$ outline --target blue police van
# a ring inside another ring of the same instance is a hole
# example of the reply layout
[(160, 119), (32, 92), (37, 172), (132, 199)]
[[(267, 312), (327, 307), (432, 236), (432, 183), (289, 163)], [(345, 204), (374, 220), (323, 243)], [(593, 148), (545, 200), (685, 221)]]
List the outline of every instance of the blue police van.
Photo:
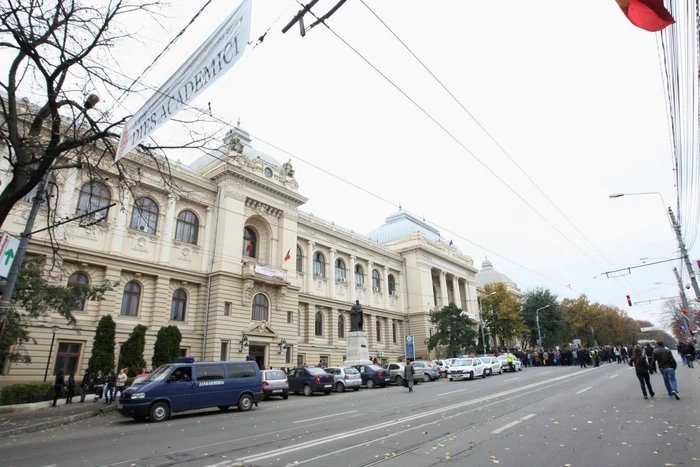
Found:
[(222, 410), (227, 410), (231, 405), (236, 405), (240, 411), (246, 411), (263, 399), (262, 380), (260, 369), (255, 361), (205, 362), (197, 363), (176, 363), (163, 365), (138, 385), (127, 388), (118, 399), (117, 409), (122, 415), (139, 420), (149, 419), (154, 422), (166, 421), (172, 413), (205, 408), (217, 407)]

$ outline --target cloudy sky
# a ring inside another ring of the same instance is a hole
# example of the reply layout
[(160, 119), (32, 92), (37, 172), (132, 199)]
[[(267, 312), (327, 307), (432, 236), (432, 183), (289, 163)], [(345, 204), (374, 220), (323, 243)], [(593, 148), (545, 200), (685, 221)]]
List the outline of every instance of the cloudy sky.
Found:
[[(260, 142), (259, 138), (290, 152), (302, 193), (310, 199), (304, 210), (360, 232), (369, 232), (400, 206), (436, 224), (447, 241), (451, 240), (479, 265), (486, 256), (523, 289), (546, 285), (563, 298), (585, 293), (593, 300), (619, 306), (636, 318), (660, 322), (662, 302), (627, 308), (626, 294), (638, 302), (677, 294), (671, 263), (634, 270), (630, 276), (607, 280), (602, 272), (641, 264), (640, 257), (670, 259), (677, 255), (674, 238), (658, 196), (608, 197), (613, 192), (660, 192), (668, 205), (675, 202), (668, 123), (655, 34), (632, 27), (613, 0), (580, 3), (543, 0), (537, 2), (417, 1), (365, 1), (437, 76), (556, 205), (556, 209), (470, 117), (411, 56), (359, 0), (349, 0), (328, 22), (331, 28), (405, 92), (444, 127), (444, 131), (323, 25), (301, 38), (296, 27), (284, 35), (279, 31), (300, 7), (294, 0), (254, 0), (251, 40), (272, 27), (261, 46), (248, 50), (239, 63), (194, 103), (203, 107), (210, 101), (215, 116), (234, 123), (238, 118), (254, 138), (253, 146), (284, 162), (291, 157)], [(125, 74), (135, 78), (204, 2), (179, 0), (166, 13), (169, 19), (165, 31), (145, 21), (140, 32), (143, 42), (114, 51)], [(144, 80), (150, 86), (159, 86), (239, 2), (232, 0), (215, 0)], [(135, 112), (150, 92), (126, 100), (126, 109)], [(155, 135), (160, 141), (173, 137), (176, 131), (169, 123)], [(335, 0), (321, 0), (313, 10), (322, 13), (335, 4)], [(176, 156), (186, 163), (199, 155), (193, 152)], [(345, 182), (363, 187), (370, 195)]]

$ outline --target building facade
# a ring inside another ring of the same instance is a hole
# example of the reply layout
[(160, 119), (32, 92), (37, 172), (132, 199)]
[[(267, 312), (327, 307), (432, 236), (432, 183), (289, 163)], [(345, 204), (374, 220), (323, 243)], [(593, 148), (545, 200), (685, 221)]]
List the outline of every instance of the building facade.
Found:
[[(307, 200), (300, 192), (291, 163), (281, 163), (254, 148), (247, 133), (236, 126), (218, 151), (200, 157), (189, 165), (173, 164), (171, 182), (166, 184), (150, 160), (133, 153), (122, 160), (131, 173), (138, 173), (138, 182), (125, 190), (111, 164), (98, 168), (100, 173), (73, 168), (56, 172), (49, 204), (58, 217), (68, 218), (117, 203), (105, 211), (53, 230), (53, 242), (60, 244), (60, 256), (48, 273), (52, 281), (66, 285), (111, 283), (112, 287), (103, 300), (75, 304), (76, 326), (68, 325), (58, 314), (31, 323), (30, 332), (35, 342), (20, 350), (32, 357), (29, 364), (4, 362), (2, 384), (39, 379), (60, 369), (82, 371), (87, 367), (97, 323), (103, 315), (111, 314), (117, 326), (117, 351), (137, 324), (148, 327), (145, 358), (149, 365), (157, 332), (162, 326), (177, 325), (183, 336), (180, 354), (208, 361), (244, 359), (248, 354), (263, 367), (290, 367), (303, 364), (339, 365), (345, 360), (350, 307), (358, 299), (364, 308), (364, 329), (369, 335), (370, 356), (386, 362), (404, 359), (404, 337), (414, 335), (417, 358), (430, 358), (426, 342), (434, 330), (429, 321), (429, 311), (453, 301), (476, 319), (476, 272), (472, 259), (446, 243), (435, 228), (403, 211), (392, 214), (383, 225), (366, 237), (299, 210)], [(30, 193), (15, 209), (2, 228), (17, 236), (25, 224), (34, 193)], [(46, 231), (31, 238), (29, 255), (51, 254), (51, 239)], [(36, 226), (46, 224), (49, 209), (42, 207)], [(0, 167), (3, 186), (9, 177), (7, 165)]]

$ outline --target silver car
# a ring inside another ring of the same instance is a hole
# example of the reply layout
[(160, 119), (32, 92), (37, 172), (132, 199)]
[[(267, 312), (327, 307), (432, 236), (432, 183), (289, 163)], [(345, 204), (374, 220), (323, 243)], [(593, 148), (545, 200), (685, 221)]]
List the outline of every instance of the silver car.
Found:
[[(390, 363), (384, 367), (390, 372), (391, 382), (399, 386), (403, 385), (403, 381), (405, 378), (405, 363)], [(423, 368), (414, 365), (414, 381), (418, 381), (423, 379), (424, 373)]]
[(333, 375), (335, 383), (334, 387), (337, 392), (343, 392), (347, 389), (353, 389), (354, 391), (358, 391), (363, 383), (359, 371), (354, 368), (333, 367), (329, 367), (324, 369), (328, 374)]
[(427, 382), (432, 381), (439, 379), (440, 375), (439, 369), (437, 365), (429, 361), (414, 361), (413, 365), (416, 369), (421, 368), (423, 371), (423, 381)]
[(491, 376), (495, 373), (501, 374), (503, 371), (501, 361), (496, 357), (480, 357), (480, 358), (487, 368), (486, 370), (487, 376)]
[(264, 398), (267, 399), (272, 396), (280, 396), (286, 400), (289, 396), (289, 387), (286, 374), (280, 370), (262, 370), (261, 372), (263, 389)]

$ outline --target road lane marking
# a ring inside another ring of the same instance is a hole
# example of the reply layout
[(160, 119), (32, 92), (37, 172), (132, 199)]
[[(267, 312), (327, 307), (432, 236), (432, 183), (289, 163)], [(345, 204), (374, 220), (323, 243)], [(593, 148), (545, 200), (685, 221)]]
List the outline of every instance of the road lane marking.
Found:
[(301, 420), (293, 422), (295, 424), (322, 419), (330, 418), (353, 413), (357, 412), (357, 410), (353, 410), (353, 411), (346, 412), (328, 415), (313, 418), (309, 419)]
[(387, 428), (396, 425), (401, 425), (414, 420), (431, 416), (443, 414), (450, 411), (487, 401), (494, 398), (501, 397), (516, 393), (521, 393), (526, 390), (545, 385), (549, 385), (555, 382), (578, 377), (593, 369), (590, 369), (557, 377), (549, 380), (537, 382), (480, 398), (455, 404), (389, 421), (366, 426), (345, 432), (336, 434), (286, 447), (274, 449), (236, 459), (237, 462), (244, 463), (255, 463), (262, 460), (289, 454), (298, 451), (311, 448), (331, 442), (362, 434), (363, 435), (369, 432)]
[(582, 394), (582, 393), (587, 391), (591, 389), (592, 389), (592, 387), (589, 387), (585, 388), (575, 393), (577, 395)]
[(611, 376), (610, 375), (609, 379), (612, 379), (618, 376), (618, 374), (615, 374)]
[(507, 430), (520, 423), (536, 416), (536, 414), (528, 414), (523, 417), (519, 419), (505, 425), (491, 432), (491, 434), (499, 434), (504, 431)]
[(547, 370), (549, 371), (545, 371), (541, 373), (542, 375), (545, 374), (550, 373), (553, 371), (551, 370)]
[(505, 383), (518, 380), (521, 378), (517, 377), (515, 378), (514, 378), (502, 381)]
[(438, 396), (441, 396), (456, 393), (465, 391), (468, 389), (459, 389), (461, 390), (457, 390), (443, 393), (438, 394)]

